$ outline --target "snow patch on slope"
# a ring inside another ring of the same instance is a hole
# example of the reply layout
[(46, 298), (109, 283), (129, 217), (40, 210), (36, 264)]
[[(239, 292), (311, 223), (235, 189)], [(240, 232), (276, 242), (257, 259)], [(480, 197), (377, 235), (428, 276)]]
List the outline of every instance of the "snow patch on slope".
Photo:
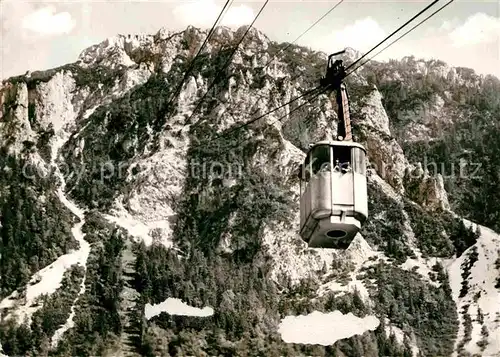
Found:
[[(127, 179), (131, 184), (132, 188), (131, 192), (125, 195), (121, 195), (115, 202), (113, 209), (105, 217), (110, 221), (115, 223), (126, 230), (132, 236), (143, 241), (148, 245), (158, 242), (167, 247), (172, 247), (172, 229), (176, 216), (173, 208), (182, 192), (184, 181), (188, 171), (188, 166), (186, 162), (186, 154), (188, 146), (188, 139), (174, 137), (166, 131), (161, 139), (162, 147), (151, 156), (138, 158), (130, 167)], [(139, 172), (135, 176), (131, 173), (134, 168)]]
[[(26, 317), (30, 322), (32, 314), (42, 307), (37, 301), (43, 294), (51, 295), (61, 286), (61, 282), (66, 271), (75, 264), (79, 264), (85, 268), (87, 259), (90, 252), (90, 245), (85, 240), (81, 229), (84, 224), (84, 212), (67, 199), (64, 192), (65, 181), (63, 176), (57, 167), (56, 163), (59, 151), (75, 129), (75, 124), (83, 103), (74, 100), (77, 96), (84, 97), (89, 94), (84, 91), (75, 94), (76, 85), (71, 72), (67, 71), (58, 72), (46, 83), (39, 83), (34, 90), (27, 91), (24, 84), (20, 84), (22, 92), (26, 98), (18, 98), (27, 108), (28, 100), (32, 101), (35, 105), (35, 115), (42, 128), (47, 129), (51, 126), (54, 130), (54, 136), (51, 140), (51, 160), (48, 164), (44, 162), (37, 152), (34, 158), (46, 172), (46, 165), (54, 168), (61, 185), (56, 193), (61, 201), (79, 220), (72, 229), (72, 233), (79, 244), (79, 249), (59, 257), (52, 263), (42, 269), (33, 276), (26, 287), (26, 294), (22, 298), (17, 290), (0, 303), (0, 309), (14, 309), (6, 318), (16, 316), (21, 323)], [(57, 340), (64, 331), (73, 326), (74, 306), (78, 298), (85, 290), (85, 276), (83, 277), (79, 294), (75, 300), (69, 317), (65, 324), (55, 333), (53, 342)], [(26, 110), (25, 116), (27, 121), (28, 114)]]
[(209, 307), (204, 307), (203, 309), (197, 308), (190, 306), (181, 300), (174, 298), (167, 298), (165, 301), (159, 304), (152, 305), (148, 303), (145, 306), (145, 316), (147, 320), (149, 320), (154, 317), (164, 312), (171, 315), (181, 315), (188, 316), (207, 317), (212, 316), (214, 312), (213, 308)]
[(71, 307), (69, 316), (65, 323), (56, 331), (52, 337), (51, 346), (55, 348), (63, 334), (69, 329), (74, 326), (75, 306), (80, 296), (85, 293), (86, 286), (85, 286), (87, 274), (87, 262), (90, 252), (90, 244), (84, 239), (85, 235), (82, 231), (82, 228), (85, 223), (84, 215), (84, 211), (78, 207), (72, 202), (67, 199), (64, 192), (66, 184), (63, 174), (60, 171), (55, 164), (56, 159), (60, 149), (67, 140), (67, 133), (64, 133), (62, 137), (52, 145), (52, 150), (51, 165), (56, 169), (56, 173), (61, 181), (60, 186), (57, 191), (57, 194), (60, 200), (73, 214), (77, 216), (80, 222), (75, 225), (72, 229), (73, 235), (79, 244), (80, 248), (77, 252), (77, 255), (75, 264), (79, 264), (84, 267), (84, 275), (80, 285), (80, 290)]
[[(413, 270), (420, 274), (430, 285), (439, 286), (439, 282), (431, 280), (432, 267), (439, 262), (447, 267), (453, 299), (457, 305), (459, 328), (455, 345), (455, 351), (464, 337), (465, 328), (464, 324), (463, 307), (468, 306), (466, 310), (472, 320), (472, 328), (471, 339), (464, 347), (469, 353), (476, 353), (486, 356), (500, 356), (494, 354), (500, 352), (500, 303), (500, 291), (494, 288), (495, 278), (499, 274), (494, 268), (494, 262), (498, 255), (497, 251), (500, 247), (500, 239), (496, 233), (485, 227), (480, 226), (482, 234), (475, 245), (478, 251), (478, 260), (472, 268), (469, 280), (469, 292), (464, 298), (458, 298), (462, 287), (462, 264), (473, 247), (465, 251), (460, 258), (448, 260), (433, 257), (425, 259), (417, 246), (414, 233), (410, 226), (407, 211), (402, 211), (405, 218), (404, 228), (408, 243), (416, 257), (408, 259), (399, 267), (408, 271)], [(401, 196), (377, 174), (372, 174), (370, 179), (379, 185), (386, 194), (397, 202), (401, 202)], [(484, 325), (489, 331), (488, 344), (483, 352), (477, 344), (482, 338), (481, 333), (482, 325), (477, 321), (479, 307), (484, 317)], [(466, 226), (475, 229), (476, 225), (469, 221), (463, 220)], [(402, 342), (404, 335), (401, 331), (398, 341)], [(481, 294), (478, 300), (474, 303), (474, 295)], [(454, 212), (449, 211), (454, 217), (459, 218)], [(458, 356), (456, 351), (454, 356)]]
[(279, 332), (286, 343), (315, 344), (319, 344), (325, 346), (334, 344), (337, 340), (348, 338), (356, 335), (360, 335), (367, 331), (373, 331), (379, 326), (380, 322), (375, 316), (369, 316), (362, 318), (357, 317), (351, 313), (344, 315), (339, 311), (324, 313), (315, 311), (308, 315), (292, 316), (285, 317), (281, 322), (279, 328)]
[(82, 232), (82, 228), (85, 223), (84, 216), (84, 212), (73, 203), (68, 200), (63, 192), (65, 185), (64, 181), (57, 193), (61, 201), (68, 209), (79, 218), (80, 222), (73, 227), (72, 232), (75, 238), (80, 243), (80, 248), (76, 253), (73, 264), (79, 264), (84, 267), (85, 271), (84, 276), (80, 285), (80, 290), (72, 305), (70, 314), (65, 324), (58, 329), (54, 334), (52, 338), (52, 346), (56, 347), (61, 337), (66, 331), (74, 326), (75, 306), (80, 296), (85, 293), (86, 273), (87, 268), (86, 264), (90, 253), (90, 245), (84, 238), (85, 234)]
[[(64, 192), (64, 179), (57, 169), (58, 176), (61, 181), (61, 187), (57, 190), (57, 194), (62, 203), (74, 214), (79, 218), (79, 222), (72, 228), (72, 233), (79, 244), (79, 249), (61, 256), (54, 262), (37, 272), (30, 280), (26, 287), (26, 294), (22, 298), (17, 290), (0, 302), (0, 310), (5, 309), (14, 308), (14, 311), (7, 315), (6, 318), (11, 318), (16, 315), (18, 320), (21, 324), (26, 317), (30, 322), (32, 314), (42, 307), (37, 301), (38, 298), (45, 294), (51, 295), (61, 286), (61, 282), (66, 271), (73, 265), (79, 264), (86, 268), (86, 263), (90, 250), (90, 246), (85, 240), (81, 229), (84, 223), (84, 212), (66, 198)], [(68, 135), (58, 133), (62, 135), (53, 142), (52, 151), (51, 165), (55, 167), (55, 162), (59, 148), (63, 145)], [(82, 282), (82, 289), (84, 289), (85, 276)]]
[[(500, 356), (500, 320), (496, 317), (500, 316), (500, 290), (495, 288), (495, 281), (499, 274), (495, 268), (494, 263), (498, 256), (498, 250), (500, 246), (500, 238), (498, 234), (490, 229), (479, 225), (481, 234), (475, 245), (466, 250), (458, 259), (449, 261), (448, 270), (453, 299), (457, 305), (459, 316), (459, 328), (456, 344), (456, 348), (464, 336), (464, 319), (462, 313), (464, 307), (472, 320), (472, 327), (471, 340), (465, 344), (464, 349), (472, 354), (477, 353), (486, 356)], [(465, 297), (459, 297), (462, 286), (462, 264), (474, 247), (477, 249), (478, 259), (472, 267), (468, 281), (468, 291)], [(485, 325), (489, 333), (486, 348), (483, 352), (477, 344), (481, 339), (481, 327)], [(481, 325), (478, 320), (477, 308), (481, 309), (485, 322)], [(475, 229), (477, 225), (464, 219), (465, 226)]]
[[(134, 218), (123, 206), (120, 202), (116, 202), (117, 207), (112, 210), (113, 215), (105, 214), (104, 218), (113, 223), (126, 230), (129, 235), (137, 239), (136, 242), (144, 241), (144, 242), (148, 247), (154, 243), (159, 243), (168, 248), (172, 247), (171, 235), (172, 231), (168, 220), (150, 221), (145, 223)], [(153, 234), (154, 230), (160, 230), (161, 234)]]
[(409, 271), (413, 271), (417, 272), (420, 276), (426, 280), (426, 282), (434, 286), (439, 287), (440, 283), (436, 281), (432, 281), (430, 277), (432, 272), (432, 268), (435, 264), (441, 261), (437, 258), (432, 257), (430, 258), (422, 258), (421, 255), (417, 255), (417, 259), (409, 258), (399, 267), (402, 269)]
[(37, 306), (36, 299), (44, 294), (53, 294), (60, 286), (64, 274), (78, 259), (78, 251), (60, 256), (56, 261), (37, 272), (30, 280), (26, 287), (26, 293), (25, 297), (21, 297), (17, 290), (0, 302), (0, 310), (12, 308), (16, 308), (16, 312), (6, 315), (7, 320), (11, 317), (16, 314), (20, 323), (27, 317), (29, 321), (32, 314), (41, 308), (41, 304)]

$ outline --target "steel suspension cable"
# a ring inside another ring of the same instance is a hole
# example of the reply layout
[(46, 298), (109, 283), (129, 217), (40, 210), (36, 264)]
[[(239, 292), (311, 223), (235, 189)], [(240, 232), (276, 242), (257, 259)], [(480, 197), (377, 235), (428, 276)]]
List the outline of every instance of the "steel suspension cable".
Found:
[[(248, 27), (243, 35), (231, 53), (228, 59), (224, 64), (223, 69), (218, 72), (222, 73), (229, 65), (236, 51), (238, 50), (239, 46), (242, 42), (252, 27), (253, 25), (269, 2), (269, 0), (266, 0), (255, 17), (252, 22)], [(198, 104), (193, 111), (187, 120), (188, 124), (191, 119), (201, 105), (205, 98), (213, 87), (218, 81), (218, 77), (216, 74), (216, 77), (207, 90), (203, 96), (199, 101)], [(193, 128), (197, 126), (200, 122), (200, 121), (192, 126)]]
[(309, 103), (313, 100), (320, 96), (320, 95), (325, 93), (326, 91), (330, 89), (330, 86), (328, 86), (321, 89), (321, 90), (306, 101), (295, 108), (288, 113), (282, 116), (276, 120), (270, 123), (268, 126), (270, 126), (278, 122), (280, 122), (285, 118), (304, 106)]
[[(274, 55), (273, 59), (271, 59), (266, 63), (262, 69), (264, 71), (276, 58), (276, 56), (283, 52), (291, 46), (315, 26), (327, 16), (341, 4), (341, 3), (346, 0), (340, 0), (321, 17), (298, 36), (295, 40), (288, 44), (276, 54)], [(228, 110), (227, 108), (218, 116), (221, 116), (226, 113)], [(299, 76), (294, 77), (291, 81), (301, 76), (301, 74), (297, 75)], [(251, 114), (254, 115), (258, 110)], [(232, 112), (230, 115), (233, 116)], [(263, 96), (259, 97), (262, 98)]]
[[(436, 4), (440, 0), (435, 0), (393, 32), (369, 51), (346, 68), (346, 72), (350, 68), (354, 66), (358, 63), (365, 57), (389, 39), (423, 13)], [(217, 135), (215, 139), (225, 136), (233, 132), (249, 125), (267, 115), (272, 113), (293, 102), (321, 88), (319, 86), (308, 91), (288, 102), (266, 113), (243, 124)], [(327, 91), (329, 89), (329, 85), (321, 90), (307, 101), (303, 103), (288, 113), (278, 119), (279, 122), (284, 118), (305, 105), (315, 98)], [(451, 0), (450, 2), (428, 17), (429, 18), (442, 9), (454, 0)], [(357, 69), (361, 66), (359, 66), (355, 69)], [(353, 72), (349, 72), (350, 75)], [(414, 27), (415, 29), (418, 25)], [(274, 124), (275, 122), (270, 124)]]
[(357, 67), (348, 73), (347, 72), (346, 77), (354, 72), (371, 60), (382, 52), (389, 47), (398, 41), (403, 37), (415, 29), (423, 23), (442, 10), (453, 2), (455, 0), (451, 0), (445, 4), (437, 10), (435, 11), (430, 15), (418, 23), (409, 30), (395, 40), (385, 47), (379, 51), (374, 55)]
[[(402, 29), (428, 9), (436, 4), (440, 0), (435, 0), (427, 6), (422, 10), (401, 26), (383, 40), (364, 55), (347, 67), (346, 71), (353, 66), (382, 44)], [(226, 135), (234, 131), (247, 126), (267, 115), (300, 98), (320, 88), (316, 87), (291, 101), (280, 106), (262, 115), (243, 124), (224, 133)], [(221, 135), (217, 136), (216, 138), (221, 136)]]
[(231, 133), (235, 131), (245, 127), (266, 116), (292, 103), (299, 99), (311, 94), (319, 89), (319, 87), (316, 87), (310, 90), (309, 90), (289, 101), (265, 113), (240, 125), (225, 132), (221, 134), (216, 136), (215, 139), (221, 136), (230, 134)]
[(398, 32), (403, 28), (405, 27), (411, 22), (418, 17), (423, 13), (436, 4), (439, 0), (435, 0), (418, 13), (388, 36), (369, 51), (347, 67), (346, 66), (346, 71), (350, 69), (350, 68), (354, 66), (370, 53), (373, 51)]
[(341, 4), (341, 3), (346, 0), (341, 0), (337, 3), (331, 8), (320, 18), (308, 28), (299, 35), (295, 40), (288, 44), (276, 54), (275, 54), (273, 59), (269, 60), (263, 68), (264, 69), (268, 67), (268, 65), (276, 59), (276, 56), (283, 52), (295, 43), (309, 31), (327, 16)]
[(167, 107), (169, 107), (179, 94), (182, 87), (194, 67), (195, 62), (202, 52), (208, 41), (214, 32), (217, 25), (224, 15), (226, 8), (230, 7), (234, 0), (227, 0), (224, 6), (218, 16), (212, 27), (208, 33), (204, 41), (193, 59), (190, 64), (184, 75), (182, 80), (176, 88), (173, 95), (167, 104)]
[[(271, 123), (266, 126), (263, 131), (269, 129), (273, 124), (283, 120), (286, 117), (290, 115), (304, 106), (309, 103), (320, 95), (327, 91), (330, 88), (322, 88), (321, 90), (303, 103), (298, 106)], [(224, 132), (220, 133), (216, 135), (212, 138), (206, 140), (207, 144), (208, 142), (212, 143), (217, 140), (245, 127), (256, 121), (256, 119), (260, 119), (260, 117), (255, 119), (254, 118), (251, 122), (247, 122), (235, 128), (232, 128)], [(236, 147), (240, 146), (252, 138), (248, 138), (244, 140), (236, 143), (231, 143), (224, 147), (224, 149), (232, 149)], [(278, 108), (276, 110), (283, 107), (292, 102), (289, 102), (282, 105)], [(306, 93), (299, 97), (304, 97), (306, 94), (310, 94), (313, 90)], [(292, 100), (294, 101), (300, 98), (298, 97)], [(198, 141), (198, 145), (202, 143), (202, 141)], [(315, 88), (314, 90), (319, 90)]]

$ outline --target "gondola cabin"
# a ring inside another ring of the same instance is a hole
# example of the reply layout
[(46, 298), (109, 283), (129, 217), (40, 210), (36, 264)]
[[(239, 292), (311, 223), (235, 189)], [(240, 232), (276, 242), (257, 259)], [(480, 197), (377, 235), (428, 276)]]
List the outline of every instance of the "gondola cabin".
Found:
[(368, 216), (366, 165), (365, 161), (366, 151), (362, 145), (351, 141), (323, 141), (311, 145), (300, 174), (300, 235), (310, 248), (322, 248), (345, 249), (349, 246)]

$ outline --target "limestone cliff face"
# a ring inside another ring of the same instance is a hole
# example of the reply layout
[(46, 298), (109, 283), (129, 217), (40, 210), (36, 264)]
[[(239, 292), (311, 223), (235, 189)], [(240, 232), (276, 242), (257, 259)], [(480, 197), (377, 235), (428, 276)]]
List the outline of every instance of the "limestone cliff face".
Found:
[(22, 146), (22, 141), (29, 140), (33, 141), (34, 137), (34, 134), (28, 119), (28, 91), (25, 84), (17, 86), (9, 85), (2, 88), (2, 100), (1, 98), (2, 108), (2, 142), (15, 141), (9, 149), (13, 151), (19, 150)]
[(445, 189), (442, 175), (438, 174), (432, 177), (426, 167), (425, 171), (420, 162), (414, 167), (408, 168), (406, 172), (405, 178), (407, 181), (407, 185), (416, 185), (414, 189), (413, 196), (415, 201), (431, 210), (441, 209), (442, 210), (450, 210), (447, 193)]
[[(383, 102), (384, 98), (365, 72), (348, 77), (355, 137), (368, 151), (370, 206), (369, 232), (358, 235), (347, 251), (308, 250), (298, 235), (298, 183), (293, 173), (304, 158), (306, 144), (332, 137), (336, 129), (336, 115), (330, 99), (324, 94), (292, 113), (305, 99), (289, 104), (242, 130), (217, 140), (215, 135), (281, 106), (317, 84), (327, 55), (295, 46), (287, 50), (252, 28), (223, 75), (218, 72), (245, 29), (218, 28), (175, 99), (172, 95), (207, 33), (191, 27), (177, 34), (164, 29), (153, 35), (112, 37), (83, 51), (74, 64), (6, 80), (0, 90), (0, 147), (4, 156), (4, 171), (15, 161), (20, 168), (28, 162), (40, 168), (49, 182), (18, 181), (40, 192), (39, 199), (56, 190), (63, 205), (80, 218), (80, 226), (68, 224), (80, 246), (71, 252), (49, 253), (54, 264), (45, 271), (28, 255), (17, 287), (5, 282), (0, 309), (8, 316), (34, 316), (31, 329), (39, 332), (36, 314), (52, 314), (44, 304), (35, 302), (41, 291), (29, 290), (20, 308), (14, 306), (23, 288), (57, 269), (54, 288), (46, 293), (67, 306), (58, 317), (65, 330), (48, 329), (38, 334), (53, 341), (33, 348), (60, 353), (136, 353), (145, 346), (163, 355), (223, 353), (209, 348), (215, 341), (232, 353), (249, 342), (260, 346), (260, 353), (289, 348), (277, 335), (277, 322), (288, 313), (338, 309), (377, 315), (380, 321), (388, 321), (385, 328), (337, 343), (334, 350), (348, 356), (350, 348), (363, 348), (366, 357), (382, 354), (381, 336), (396, 331), (396, 347), (428, 355), (447, 355), (453, 351), (458, 327), (467, 325), (466, 318), (458, 322), (455, 304), (462, 299), (442, 292), (439, 284), (449, 284), (444, 276), (433, 272), (438, 261), (445, 268), (455, 261), (456, 220), (441, 221), (440, 215), (452, 216), (442, 176), (433, 176), (419, 164), (409, 162)], [(194, 305), (211, 305), (220, 316), (201, 324), (188, 320), (145, 321), (144, 304), (160, 302), (168, 297), (182, 297)], [(433, 100), (417, 110), (401, 114), (408, 123), (409, 141), (427, 136), (444, 105), (438, 94)], [(117, 313), (107, 320), (109, 325), (126, 326), (85, 345), (86, 327), (98, 324), (98, 310), (92, 310), (93, 304)], [(414, 65), (418, 72), (434, 71), (453, 83), (461, 80), (454, 68)], [(13, 266), (17, 242), (4, 230), (5, 263)], [(413, 286), (432, 307), (421, 308), (400, 287)], [(429, 336), (426, 328), (440, 321), (444, 335)], [(442, 230), (432, 240), (420, 219)], [(2, 349), (13, 351), (11, 335), (0, 335)], [(6, 196), (0, 186), (0, 216), (5, 218)], [(35, 246), (42, 251), (52, 238), (47, 234)], [(84, 276), (70, 272), (76, 262), (86, 269)], [(494, 337), (485, 340), (486, 352), (494, 351)], [(90, 257), (83, 259), (84, 239), (90, 243)], [(199, 107), (199, 102), (215, 79), (216, 84)], [(60, 293), (64, 275), (66, 285), (70, 297)], [(356, 53), (351, 49), (344, 60), (354, 61)], [(492, 317), (484, 321), (494, 336)], [(422, 317), (429, 308), (437, 317)], [(401, 305), (391, 293), (403, 295)], [(410, 75), (400, 70), (393, 77)], [(482, 259), (492, 258), (492, 248)], [(361, 300), (351, 304), (352, 295)], [(417, 314), (421, 320), (407, 318)], [(280, 306), (270, 303), (278, 298)]]

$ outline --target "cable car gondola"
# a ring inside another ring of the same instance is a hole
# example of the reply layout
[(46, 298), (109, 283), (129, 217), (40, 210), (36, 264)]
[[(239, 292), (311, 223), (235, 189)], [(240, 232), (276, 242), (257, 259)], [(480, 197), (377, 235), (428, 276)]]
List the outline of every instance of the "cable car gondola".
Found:
[(330, 89), (336, 93), (336, 100), (339, 122), (337, 132), (337, 141), (320, 141), (310, 146), (301, 171), (300, 180), (300, 236), (307, 243), (309, 248), (321, 248), (346, 249), (350, 244), (368, 217), (366, 166), (366, 150), (362, 145), (352, 140), (347, 91), (342, 81), (345, 76), (345, 69), (340, 59), (333, 62), (333, 57), (346, 51), (342, 51), (329, 56), (328, 61), (326, 75), (320, 82), (322, 87)]

